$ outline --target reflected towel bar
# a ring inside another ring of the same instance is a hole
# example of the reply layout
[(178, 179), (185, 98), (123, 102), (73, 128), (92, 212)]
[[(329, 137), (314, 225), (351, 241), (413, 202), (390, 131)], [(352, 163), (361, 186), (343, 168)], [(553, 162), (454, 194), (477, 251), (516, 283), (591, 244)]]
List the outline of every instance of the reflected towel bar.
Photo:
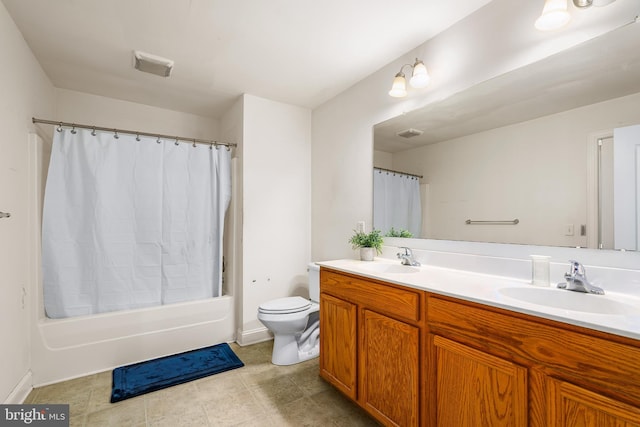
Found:
[(465, 224), (470, 225), (515, 225), (519, 223), (519, 219), (509, 220), (486, 221), (477, 221), (469, 219), (465, 221)]

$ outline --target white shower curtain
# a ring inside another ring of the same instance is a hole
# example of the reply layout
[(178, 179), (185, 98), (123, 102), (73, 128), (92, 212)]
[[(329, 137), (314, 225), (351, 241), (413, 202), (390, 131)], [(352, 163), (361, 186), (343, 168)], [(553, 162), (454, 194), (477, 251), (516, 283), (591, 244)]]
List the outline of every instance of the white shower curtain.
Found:
[(413, 176), (374, 169), (373, 176), (373, 225), (375, 229), (381, 230), (384, 235), (393, 227), (397, 232), (402, 229), (407, 230), (415, 237), (420, 237), (421, 233), (422, 215), (419, 180)]
[(231, 194), (230, 154), (227, 149), (167, 141), (148, 137), (120, 134), (118, 139), (114, 133), (64, 129), (55, 133), (44, 199), (42, 249), (44, 302), (47, 317), (59, 318), (160, 305), (220, 296), (222, 284), (222, 246), (224, 218)]

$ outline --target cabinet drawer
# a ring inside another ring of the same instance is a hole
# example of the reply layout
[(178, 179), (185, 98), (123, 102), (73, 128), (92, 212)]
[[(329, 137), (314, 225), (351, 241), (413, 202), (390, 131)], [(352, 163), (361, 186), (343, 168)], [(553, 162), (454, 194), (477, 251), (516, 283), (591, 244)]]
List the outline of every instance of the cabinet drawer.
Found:
[(323, 267), (320, 275), (321, 291), (328, 293), (355, 303), (364, 308), (372, 309), (376, 311), (416, 322), (420, 321), (422, 317), (421, 308), (421, 299), (426, 293), (422, 291), (397, 287), (391, 284), (358, 277), (329, 270)]

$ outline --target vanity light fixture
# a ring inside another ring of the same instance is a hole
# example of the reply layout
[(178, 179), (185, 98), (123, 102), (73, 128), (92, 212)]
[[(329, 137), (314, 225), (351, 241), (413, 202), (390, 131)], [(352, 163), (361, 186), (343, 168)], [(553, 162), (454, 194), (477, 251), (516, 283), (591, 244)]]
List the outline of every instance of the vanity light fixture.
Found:
[[(567, 0), (545, 0), (543, 10), (541, 15), (535, 22), (535, 28), (542, 31), (549, 31), (559, 29), (568, 23), (571, 17), (567, 9)], [(581, 0), (574, 0), (579, 2)]]
[(574, 5), (579, 8), (587, 8), (591, 6), (600, 7), (605, 6), (609, 4), (614, 2), (616, 0), (573, 0)]
[[(541, 16), (535, 21), (535, 26), (538, 30), (547, 31), (559, 29), (568, 23), (571, 17), (567, 9), (567, 0), (545, 0), (545, 2)], [(599, 7), (607, 6), (616, 0), (573, 0), (573, 5), (580, 10), (592, 7), (590, 6)]]
[(586, 8), (592, 6), (593, 2), (593, 0), (573, 0), (574, 5), (579, 8)]
[(423, 88), (427, 86), (430, 80), (426, 67), (422, 61), (416, 58), (414, 65), (408, 64), (404, 64), (394, 78), (391, 90), (388, 92), (391, 97), (403, 97), (407, 95), (406, 84), (406, 78), (403, 69), (408, 66), (412, 68), (412, 76), (409, 82), (413, 88)]

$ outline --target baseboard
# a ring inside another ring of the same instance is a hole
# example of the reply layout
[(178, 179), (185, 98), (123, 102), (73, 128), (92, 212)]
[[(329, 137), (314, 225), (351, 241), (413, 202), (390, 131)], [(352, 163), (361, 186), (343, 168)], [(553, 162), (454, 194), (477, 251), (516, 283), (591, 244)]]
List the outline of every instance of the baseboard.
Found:
[(29, 394), (33, 389), (32, 384), (32, 374), (30, 369), (23, 377), (20, 381), (8, 396), (4, 403), (5, 404), (22, 404), (26, 399)]
[(272, 333), (266, 327), (263, 327), (244, 331), (239, 329), (236, 336), (237, 336), (236, 340), (237, 344), (241, 346), (245, 346), (273, 339)]

